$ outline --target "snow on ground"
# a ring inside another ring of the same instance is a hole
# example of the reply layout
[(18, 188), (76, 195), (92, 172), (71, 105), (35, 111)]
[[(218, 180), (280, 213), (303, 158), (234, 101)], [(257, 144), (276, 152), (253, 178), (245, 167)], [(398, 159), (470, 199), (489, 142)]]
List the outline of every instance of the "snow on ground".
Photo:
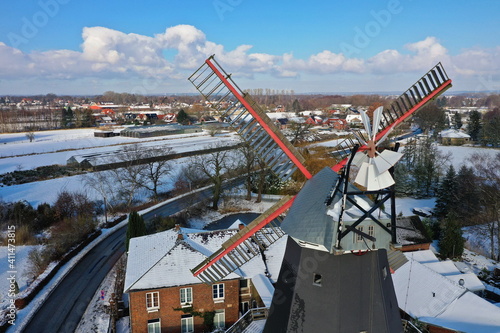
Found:
[(161, 136), (146, 138), (136, 138), (117, 136), (106, 138), (94, 137), (94, 133), (98, 128), (85, 128), (81, 129), (55, 130), (35, 132), (35, 139), (32, 143), (26, 138), (25, 133), (6, 133), (0, 134), (0, 157), (14, 156), (32, 154), (37, 154), (68, 150), (102, 147), (125, 144), (142, 143), (150, 141), (157, 141), (183, 139), (190, 137), (209, 136), (207, 132)]
[[(396, 213), (398, 216), (401, 212), (403, 216), (407, 216), (416, 215), (412, 211), (413, 209), (417, 209), (421, 211), (426, 211), (428, 212), (434, 209), (435, 205), (435, 198), (417, 199), (409, 197), (405, 197), (401, 198), (396, 196)], [(390, 208), (390, 202), (388, 205)], [(386, 209), (389, 211), (389, 208)]]
[(439, 146), (439, 150), (446, 155), (449, 151), (452, 154), (451, 163), (455, 169), (455, 171), (458, 171), (462, 164), (466, 164), (467, 159), (471, 157), (475, 153), (485, 154), (493, 156), (500, 153), (499, 149), (486, 148), (466, 146)]
[[(13, 202), (25, 200), (35, 207), (42, 203), (46, 203), (53, 204), (56, 200), (59, 193), (63, 191), (74, 192), (83, 192), (87, 194), (90, 200), (102, 200), (102, 196), (97, 192), (91, 188), (85, 186), (84, 175), (77, 175), (75, 176), (65, 177), (42, 181), (28, 183), (16, 185), (0, 187), (0, 199), (6, 202)], [(166, 182), (160, 187), (160, 191), (167, 191), (171, 190), (174, 182), (183, 166), (188, 162), (189, 158), (181, 158), (172, 163), (173, 170), (171, 174), (170, 181)], [(136, 199), (143, 200), (149, 193), (138, 191)]]
[[(9, 292), (9, 283), (8, 279), (13, 273), (16, 277), (16, 279), (20, 292), (24, 291), (28, 287), (27, 283), (30, 279), (30, 277), (26, 276), (27, 266), (26, 264), (29, 252), (32, 250), (41, 247), (38, 245), (32, 245), (28, 246), (24, 245), (15, 246), (13, 252), (9, 252), (7, 247), (8, 246), (0, 246), (0, 310), (6, 307), (10, 299), (7, 296)], [(9, 253), (15, 254), (13, 263), (15, 267), (10, 269), (8, 259), (13, 258), (8, 256)]]
[[(0, 134), (0, 174), (20, 170), (29, 170), (39, 166), (54, 165), (66, 165), (68, 159), (75, 155), (90, 154), (102, 154), (122, 150), (125, 145), (137, 144), (148, 147), (161, 146), (171, 147), (174, 152), (184, 152), (201, 149), (217, 142), (237, 143), (238, 139), (234, 133), (212, 137), (206, 132), (164, 136), (140, 139), (127, 137), (93, 138), (94, 129), (85, 129), (85, 130), (62, 130), (60, 135), (54, 134), (47, 134), (47, 138), (41, 139), (31, 143), (18, 133), (14, 134)], [(4, 136), (12, 136), (11, 140)], [(58, 131), (47, 131), (52, 133)]]
[[(40, 165), (65, 164), (68, 157), (77, 155), (79, 149), (96, 147), (102, 148), (91, 148), (109, 151), (112, 145), (137, 142), (137, 139), (121, 137), (103, 138), (94, 138), (93, 133), (94, 129), (72, 130), (39, 132), (35, 133), (35, 142), (29, 143), (24, 133), (6, 134), (0, 134), (0, 173), (20, 169), (33, 168)], [(26, 200), (35, 206), (43, 202), (54, 202), (57, 194), (64, 190), (71, 191), (87, 191), (92, 199), (100, 199), (99, 195), (84, 187), (81, 176), (69, 177), (0, 188), (0, 199), (7, 201)], [(69, 269), (94, 245), (90, 245), (81, 253), (64, 266), (55, 276), (52, 283), (45, 287), (33, 301), (24, 309), (19, 311), (16, 321), (17, 325), (12, 331), (22, 332), (22, 328), (19, 324), (25, 321), (35, 309), (39, 307), (58, 281), (63, 278)], [(453, 153), (451, 163), (457, 168), (474, 152), (482, 152), (495, 155), (499, 150), (471, 147), (440, 146), (440, 151)], [(396, 198), (396, 212), (405, 215), (412, 215), (412, 209), (417, 208), (428, 211), (434, 207), (434, 199)], [(476, 273), (485, 268), (491, 271), (496, 267), (500, 268), (500, 264), (477, 254), (466, 250), (464, 254), (464, 260), (472, 269)], [(207, 145), (210, 137), (188, 136), (176, 135), (169, 136), (167, 141), (176, 142), (175, 147), (189, 150), (196, 146)], [(18, 281), (21, 291), (26, 289), (26, 278), (22, 276), (21, 267), (26, 267), (25, 263), (31, 246), (17, 246), (16, 251), (16, 262), (18, 269)], [(197, 217), (190, 220), (190, 228), (202, 229), (210, 221), (215, 221), (232, 212), (228, 209), (225, 213), (221, 213), (212, 211), (201, 217)], [(6, 247), (0, 247), (0, 284), (0, 291), (3, 296), (8, 288), (7, 273), (7, 252)], [(271, 198), (258, 204), (253, 201), (238, 200), (243, 210), (262, 213), (275, 203)], [(128, 319), (124, 318), (118, 324), (119, 332), (128, 332)], [(180, 159), (175, 165), (176, 169), (173, 175), (180, 171), (182, 164), (187, 162), (187, 159)], [(138, 140), (142, 143), (154, 144), (158, 137)], [(103, 230), (103, 234), (91, 244), (98, 242), (109, 234), (109, 230)], [(1, 158), (7, 156), (11, 156), (36, 153), (39, 155), (23, 157)], [(334, 146), (339, 141), (335, 140), (321, 144)], [(77, 149), (73, 151), (54, 153), (50, 153), (63, 149)], [(235, 203), (221, 204), (222, 211)], [(96, 312), (95, 306), (90, 306), (90, 316)], [(103, 288), (111, 282), (103, 283)], [(85, 154), (91, 151), (84, 149)], [(170, 188), (171, 183), (165, 186)], [(5, 300), (1, 298), (2, 305)], [(48, 154), (38, 154), (44, 152)]]

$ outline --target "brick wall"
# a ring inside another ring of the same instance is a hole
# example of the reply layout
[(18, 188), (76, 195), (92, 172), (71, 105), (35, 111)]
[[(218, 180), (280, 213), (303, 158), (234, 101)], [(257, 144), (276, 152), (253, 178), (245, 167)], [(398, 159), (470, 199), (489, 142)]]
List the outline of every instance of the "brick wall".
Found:
[[(133, 291), (129, 293), (130, 303), (130, 320), (132, 333), (146, 333), (148, 320), (156, 319), (160, 319), (162, 333), (176, 333), (181, 331), (181, 317), (185, 312), (173, 309), (181, 308), (180, 299), (180, 288), (192, 287), (193, 298), (192, 311), (204, 312), (225, 309), (226, 329), (238, 319), (239, 301), (239, 279), (220, 282), (224, 284), (224, 301), (219, 303), (214, 302), (212, 295), (212, 287), (201, 283), (199, 284), (140, 291)], [(159, 291), (159, 310), (148, 313), (146, 306), (146, 293)], [(202, 332), (204, 327), (203, 322), (203, 318), (194, 316), (194, 320), (195, 332)]]

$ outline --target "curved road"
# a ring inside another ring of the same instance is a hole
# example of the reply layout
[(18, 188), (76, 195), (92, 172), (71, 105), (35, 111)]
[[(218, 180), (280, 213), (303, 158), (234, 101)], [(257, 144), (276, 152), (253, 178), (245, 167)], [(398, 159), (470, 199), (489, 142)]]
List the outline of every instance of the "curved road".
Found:
[(74, 332), (90, 301), (100, 284), (107, 274), (115, 264), (125, 250), (124, 243), (126, 228), (122, 227), (106, 238), (89, 251), (58, 285), (26, 326), (24, 332), (70, 333)]
[[(24, 332), (51, 333), (71, 333), (75, 331), (92, 297), (105, 277), (121, 256), (125, 250), (124, 244), (126, 231), (125, 225), (109, 235), (87, 253), (55, 288), (29, 322), (24, 329)], [(206, 188), (169, 201), (160, 207), (143, 215), (144, 219), (147, 221), (156, 215), (163, 216), (171, 215), (189, 207), (195, 203), (211, 197), (212, 189)], [(244, 183), (242, 178), (226, 182), (223, 188), (227, 188)]]

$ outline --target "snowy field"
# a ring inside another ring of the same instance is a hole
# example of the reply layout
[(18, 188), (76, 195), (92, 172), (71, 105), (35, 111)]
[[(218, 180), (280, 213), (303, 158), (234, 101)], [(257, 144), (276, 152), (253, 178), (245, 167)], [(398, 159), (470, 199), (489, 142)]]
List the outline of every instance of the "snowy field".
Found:
[[(226, 144), (236, 144), (239, 140), (235, 134), (226, 134), (213, 137), (206, 132), (158, 137), (141, 139), (124, 137), (97, 138), (93, 137), (94, 129), (76, 129), (70, 130), (36, 132), (35, 142), (30, 143), (23, 133), (7, 134), (0, 134), (0, 174), (20, 170), (27, 170), (42, 166), (57, 164), (65, 165), (68, 159), (74, 155), (109, 152), (121, 150), (125, 145), (139, 144), (146, 147), (157, 146), (170, 147), (176, 152), (184, 152), (201, 149), (218, 142)], [(15, 202), (24, 199), (34, 206), (46, 202), (52, 204), (61, 191), (72, 191), (86, 192), (91, 199), (101, 199), (99, 195), (93, 190), (85, 187), (82, 175), (74, 176), (10, 186), (0, 187), (0, 200), (7, 202)], [(171, 179), (176, 179), (177, 174), (189, 159), (184, 158), (178, 160), (173, 164), (174, 168)], [(164, 185), (161, 191), (169, 191), (173, 182)]]
[(201, 149), (217, 142), (233, 144), (239, 141), (235, 134), (221, 135), (212, 138), (207, 132), (173, 135), (139, 139), (119, 136), (106, 138), (94, 138), (94, 129), (90, 129), (81, 129), (40, 132), (44, 134), (36, 134), (35, 141), (30, 143), (23, 133), (7, 134), (0, 134), (0, 174), (20, 170), (27, 170), (42, 166), (58, 164), (59, 165), (66, 165), (68, 159), (75, 155), (117, 152), (130, 145), (137, 144), (143, 147), (170, 147), (173, 151), (178, 153)]

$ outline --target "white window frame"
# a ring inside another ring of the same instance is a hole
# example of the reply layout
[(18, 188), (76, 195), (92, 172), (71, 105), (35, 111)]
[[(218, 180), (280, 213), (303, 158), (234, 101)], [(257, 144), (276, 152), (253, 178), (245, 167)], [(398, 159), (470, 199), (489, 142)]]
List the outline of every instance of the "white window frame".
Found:
[[(356, 243), (363, 242), (363, 236), (357, 233), (354, 233), (354, 242)], [(363, 226), (358, 226), (355, 228), (361, 232), (363, 232)]]
[(372, 225), (369, 225), (368, 228), (368, 235), (374, 237), (375, 229), (376, 228)]
[[(159, 311), (157, 310), (161, 307), (160, 306), (159, 292), (148, 292), (150, 293), (146, 293), (146, 307), (148, 311), (148, 312), (155, 311)], [(148, 303), (151, 303), (151, 305), (150, 307)], [(149, 297), (151, 301), (152, 302), (149, 302)], [(156, 299), (155, 301), (155, 297), (156, 295)]]
[(189, 315), (186, 315), (181, 317), (181, 333), (189, 333), (194, 332), (194, 323), (193, 316)]
[(224, 283), (219, 283), (221, 284), (216, 284), (212, 285), (212, 294), (214, 302), (220, 302), (224, 301), (225, 293), (224, 287)]
[(147, 327), (147, 332), (150, 333), (161, 333), (161, 323), (160, 319), (155, 319), (151, 320), (148, 320)]
[(214, 328), (218, 328), (223, 329), (225, 328), (225, 310), (217, 310), (215, 311), (214, 322)]
[(180, 291), (180, 303), (182, 307), (188, 307), (192, 306), (193, 300), (193, 296), (192, 287), (187, 287), (189, 288), (181, 288)]

